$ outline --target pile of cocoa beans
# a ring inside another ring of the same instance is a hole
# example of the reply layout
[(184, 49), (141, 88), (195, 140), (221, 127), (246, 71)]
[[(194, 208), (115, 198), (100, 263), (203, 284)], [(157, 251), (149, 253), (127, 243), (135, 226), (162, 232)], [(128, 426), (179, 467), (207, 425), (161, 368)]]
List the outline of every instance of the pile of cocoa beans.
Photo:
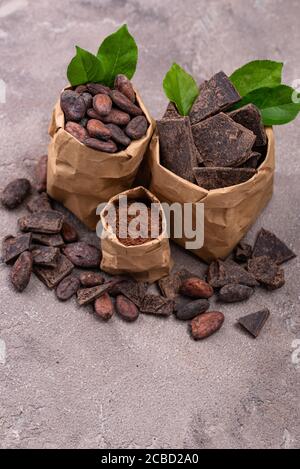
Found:
[(148, 122), (136, 99), (136, 95), (130, 80), (124, 75), (117, 75), (115, 81), (113, 89), (99, 83), (89, 83), (85, 85), (79, 85), (74, 90), (69, 89), (62, 92), (60, 102), (65, 118), (65, 130), (82, 143), (89, 147), (102, 152), (113, 153), (126, 149), (130, 144), (132, 140), (139, 140), (146, 134), (148, 127)]

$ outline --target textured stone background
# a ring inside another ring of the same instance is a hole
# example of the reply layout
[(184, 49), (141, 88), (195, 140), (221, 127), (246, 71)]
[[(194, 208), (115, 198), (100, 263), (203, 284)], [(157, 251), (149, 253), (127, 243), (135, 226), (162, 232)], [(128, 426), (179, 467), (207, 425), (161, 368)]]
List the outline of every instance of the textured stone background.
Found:
[[(299, 406), (300, 369), (292, 362), (293, 341), (300, 338), (299, 260), (295, 259), (286, 264), (286, 286), (272, 294), (259, 289), (248, 303), (222, 307), (227, 319), (222, 330), (207, 341), (196, 343), (189, 339), (185, 324), (143, 316), (131, 326), (116, 318), (104, 325), (85, 309), (79, 309), (73, 301), (63, 305), (34, 277), (24, 295), (15, 295), (8, 283), (6, 265), (0, 265), (0, 448), (77, 448), (81, 447), (172, 448), (294, 448), (300, 445)], [(140, 56), (138, 69), (134, 80), (154, 117), (159, 117), (167, 104), (161, 86), (162, 78), (172, 62), (177, 61), (198, 79), (209, 76), (221, 69), (228, 73), (244, 63), (255, 58), (269, 58), (285, 61), (284, 80), (289, 83), (300, 76), (299, 62), (300, 42), (299, 26), (300, 4), (298, 0), (164, 0), (102, 0), (55, 0), (5, 0), (0, 2), (0, 77), (7, 85), (7, 104), (0, 104), (0, 187), (16, 176), (31, 175), (35, 158), (45, 152), (48, 140), (47, 127), (52, 107), (65, 83), (65, 70), (77, 44), (94, 52), (102, 39), (126, 21), (139, 44)], [(273, 230), (299, 254), (299, 204), (299, 121), (276, 129), (276, 145), (277, 163), (275, 193), (271, 202), (249, 234), (251, 242), (260, 226)], [(268, 306), (273, 314), (260, 337), (255, 341), (234, 326), (238, 316)], [(17, 218), (24, 208), (11, 213), (1, 209), (0, 236), (15, 232)], [(179, 266), (184, 266), (203, 273), (204, 264), (175, 246), (173, 252)], [(83, 240), (93, 238), (82, 229)]]

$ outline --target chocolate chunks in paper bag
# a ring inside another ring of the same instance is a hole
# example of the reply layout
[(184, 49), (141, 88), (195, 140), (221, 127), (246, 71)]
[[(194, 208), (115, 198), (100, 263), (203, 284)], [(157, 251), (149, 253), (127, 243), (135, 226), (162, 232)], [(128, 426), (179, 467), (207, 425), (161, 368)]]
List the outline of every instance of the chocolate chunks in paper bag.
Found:
[(236, 123), (227, 115), (223, 113), (219, 114), (192, 126), (192, 131), (195, 145), (200, 155), (200, 160), (205, 166), (218, 167), (233, 167), (238, 166), (246, 161), (251, 156), (252, 148), (256, 138), (253, 132)]
[(193, 168), (196, 180), (199, 186), (204, 188), (210, 190), (233, 186), (244, 182), (248, 180), (256, 173), (255, 169), (247, 168), (228, 168), (200, 167), (196, 167), (198, 168)]
[(259, 110), (255, 105), (250, 103), (244, 106), (239, 109), (233, 111), (228, 114), (235, 122), (245, 127), (250, 130), (256, 135), (256, 139), (255, 144), (257, 146), (262, 146), (266, 144), (267, 139), (265, 129), (263, 125), (262, 118), (261, 114)]
[(199, 155), (197, 159), (197, 151), (193, 142), (191, 130), (190, 122), (188, 117), (181, 117), (177, 118), (170, 118), (157, 121), (157, 125), (160, 141), (160, 152), (161, 164), (168, 169), (180, 177), (191, 182), (195, 180), (192, 167), (196, 165), (196, 161), (199, 160)]
[(200, 92), (198, 97), (194, 103), (190, 112), (189, 116), (192, 124), (196, 124), (201, 121), (229, 108), (234, 104), (238, 102), (241, 98), (237, 91), (224, 72), (221, 71), (213, 76), (210, 80), (204, 82), (200, 87)]

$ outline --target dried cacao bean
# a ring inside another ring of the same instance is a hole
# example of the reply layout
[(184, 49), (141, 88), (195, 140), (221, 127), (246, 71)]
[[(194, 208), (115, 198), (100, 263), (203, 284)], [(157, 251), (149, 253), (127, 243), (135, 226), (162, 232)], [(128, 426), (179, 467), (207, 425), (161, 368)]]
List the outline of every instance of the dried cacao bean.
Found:
[(224, 317), (223, 313), (215, 311), (209, 311), (211, 312), (206, 312), (195, 317), (191, 322), (191, 331), (192, 337), (196, 340), (203, 339), (213, 334), (220, 329), (224, 321)]
[(245, 285), (235, 284), (228, 284), (221, 288), (219, 292), (219, 300), (228, 303), (238, 302), (241, 301), (248, 300), (253, 293), (254, 292), (253, 288), (249, 287)]
[(139, 311), (137, 307), (133, 302), (123, 295), (118, 295), (116, 299), (116, 308), (117, 312), (121, 317), (123, 319), (126, 321), (131, 322), (135, 321), (137, 319), (139, 315)]
[(101, 118), (101, 120), (105, 123), (112, 123), (117, 125), (124, 126), (128, 124), (130, 120), (130, 115), (127, 113), (114, 108), (112, 108), (111, 112), (106, 116)]
[(139, 116), (135, 117), (130, 121), (126, 127), (125, 131), (128, 136), (132, 139), (134, 140), (138, 140), (144, 136), (146, 134), (148, 126), (148, 122), (144, 116)]
[(97, 83), (89, 83), (86, 85), (88, 90), (93, 96), (99, 94), (105, 94), (110, 95), (111, 91), (110, 88), (104, 85)]
[(139, 116), (143, 114), (143, 112), (140, 107), (137, 106), (130, 101), (124, 94), (117, 90), (113, 90), (110, 95), (113, 102), (117, 107), (129, 114), (135, 116)]
[(64, 112), (66, 120), (76, 121), (80, 121), (84, 117), (86, 110), (86, 104), (82, 96), (76, 92), (71, 90), (66, 90), (62, 92), (60, 101), (61, 107)]
[(176, 309), (176, 315), (177, 319), (182, 320), (188, 320), (193, 318), (198, 315), (203, 313), (208, 310), (209, 306), (209, 303), (207, 299), (200, 299), (193, 301), (181, 306), (180, 304)]
[(88, 138), (84, 141), (85, 145), (96, 150), (107, 153), (116, 153), (117, 151), (117, 147), (115, 143), (111, 140), (105, 141), (98, 140), (97, 138)]
[(64, 221), (62, 227), (61, 233), (65, 242), (68, 243), (72, 243), (77, 241), (78, 239), (78, 234), (76, 230), (73, 225), (66, 221)]
[(70, 275), (66, 277), (57, 285), (56, 292), (55, 291), (57, 298), (61, 301), (65, 301), (69, 299), (76, 293), (80, 286), (80, 282), (78, 278), (74, 275)]
[(93, 97), (90, 93), (86, 92), (82, 94), (82, 98), (84, 99), (86, 105), (86, 109), (88, 109), (92, 107), (93, 103)]
[(107, 128), (105, 124), (104, 124), (100, 121), (96, 119), (90, 119), (87, 125), (87, 130), (91, 138), (92, 137), (99, 138), (105, 140), (109, 140), (111, 137), (111, 132), (109, 128)]
[(180, 293), (186, 296), (188, 296), (194, 298), (210, 298), (214, 293), (214, 291), (212, 287), (206, 282), (197, 277), (192, 277), (186, 279), (182, 281), (182, 283), (180, 287)]
[(28, 251), (24, 251), (19, 257), (16, 261), (12, 268), (10, 275), (11, 282), (17, 291), (22, 292), (27, 286), (30, 280), (31, 275), (32, 271), (33, 260), (32, 259), (32, 254)]
[(78, 94), (82, 94), (88, 91), (87, 86), (85, 85), (78, 85), (75, 89), (74, 91), (78, 93)]
[(113, 316), (114, 312), (114, 306), (112, 301), (108, 293), (104, 293), (103, 295), (96, 299), (94, 305), (94, 309), (97, 315), (106, 321), (110, 319)]
[(108, 95), (104, 94), (98, 94), (93, 97), (93, 107), (97, 113), (101, 116), (107, 116), (110, 112), (112, 108), (112, 101), (110, 97)]
[(17, 207), (22, 203), (29, 193), (31, 189), (31, 185), (28, 179), (23, 178), (19, 178), (12, 181), (5, 187), (2, 193), (1, 197), (1, 201), (4, 206), (9, 209), (13, 209)]
[(38, 192), (42, 192), (46, 191), (47, 187), (47, 173), (48, 155), (43, 155), (38, 159), (35, 170), (36, 188)]
[(78, 140), (83, 143), (85, 139), (86, 137), (87, 139), (89, 135), (86, 129), (81, 124), (74, 122), (70, 121), (66, 123), (65, 130)]
[(114, 124), (107, 124), (106, 127), (110, 129), (111, 133), (111, 137), (115, 142), (124, 146), (125, 147), (127, 147), (131, 142), (130, 138), (126, 135), (120, 127)]
[(120, 74), (116, 76), (114, 84), (114, 87), (123, 94), (133, 103), (135, 102), (135, 93), (132, 84), (128, 78), (124, 75)]
[(79, 278), (80, 278), (81, 285), (85, 287), (91, 287), (103, 284), (105, 281), (103, 275), (97, 272), (84, 272), (82, 273), (81, 273)]
[(99, 267), (101, 258), (101, 254), (99, 249), (91, 245), (84, 242), (76, 242), (70, 244), (63, 248), (63, 252), (74, 265), (78, 267), (85, 268), (95, 268)]

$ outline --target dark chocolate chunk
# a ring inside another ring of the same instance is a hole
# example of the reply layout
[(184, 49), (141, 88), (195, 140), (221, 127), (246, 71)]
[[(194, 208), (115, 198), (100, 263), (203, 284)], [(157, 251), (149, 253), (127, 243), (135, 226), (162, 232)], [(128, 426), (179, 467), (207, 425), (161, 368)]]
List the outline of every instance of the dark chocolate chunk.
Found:
[(28, 210), (33, 213), (34, 212), (48, 211), (52, 210), (52, 209), (48, 195), (44, 192), (43, 193), (33, 196), (27, 205)]
[(193, 301), (183, 305), (179, 305), (177, 306), (175, 316), (176, 314), (177, 319), (184, 320), (188, 320), (193, 318), (200, 314), (201, 314), (208, 310), (209, 306), (209, 301), (206, 299), (199, 299), (194, 301)]
[(237, 91), (229, 79), (223, 71), (222, 71), (214, 75), (210, 80), (209, 80), (200, 85), (199, 94), (192, 107), (189, 116), (192, 124), (196, 124), (201, 121), (229, 108), (234, 104), (238, 102), (241, 98)]
[(26, 233), (28, 234), (19, 235), (15, 237), (10, 235), (11, 236), (7, 236), (3, 239), (2, 246), (2, 255), (3, 261), (7, 264), (16, 260), (16, 259), (21, 253), (30, 249), (31, 241), (31, 233)]
[(270, 312), (268, 309), (264, 309), (257, 312), (249, 314), (240, 318), (239, 317), (238, 323), (242, 326), (251, 334), (256, 338), (258, 336), (266, 322), (270, 314)]
[(258, 286), (258, 283), (250, 272), (246, 271), (243, 267), (230, 260), (225, 262), (220, 260), (216, 260), (211, 263), (209, 267), (207, 275), (207, 279), (211, 286), (215, 288), (221, 288), (224, 286), (232, 283), (246, 285), (250, 287)]
[(265, 129), (262, 121), (262, 117), (260, 111), (254, 104), (251, 103), (244, 106), (239, 109), (233, 111), (228, 114), (234, 121), (238, 123), (252, 131), (256, 136), (255, 146), (261, 146), (266, 144), (267, 140)]
[(190, 123), (188, 117), (179, 117), (181, 118), (164, 119), (157, 121), (157, 126), (159, 135), (160, 149), (160, 163), (165, 167), (177, 175), (191, 182), (195, 180), (192, 168), (197, 165), (197, 162), (200, 158), (193, 142)]
[(192, 126), (192, 132), (195, 144), (200, 156), (200, 160), (205, 166), (218, 167), (235, 167), (245, 162), (250, 156), (252, 152), (252, 147), (256, 138), (253, 132), (236, 123), (226, 114), (221, 113)]
[(253, 257), (257, 257), (266, 255), (279, 264), (281, 264), (297, 256), (289, 247), (274, 234), (269, 231), (262, 228), (259, 232), (257, 236), (255, 244), (253, 250)]
[(56, 287), (60, 281), (72, 272), (74, 266), (65, 255), (60, 254), (56, 265), (54, 268), (48, 267), (34, 266), (33, 270), (37, 277), (50, 289)]
[(105, 281), (105, 280), (102, 274), (97, 272), (85, 272), (81, 273), (79, 278), (80, 278), (81, 285), (85, 287), (90, 287), (103, 284)]
[(248, 270), (255, 278), (260, 284), (269, 289), (273, 290), (281, 287), (285, 284), (284, 272), (283, 268), (282, 268), (268, 256), (259, 256), (261, 257), (256, 257), (248, 261)]
[(116, 308), (117, 312), (121, 318), (128, 322), (132, 322), (136, 320), (137, 319), (139, 315), (139, 311), (135, 303), (133, 302), (125, 296), (123, 295), (118, 295), (116, 299)]
[(128, 280), (126, 281), (122, 281), (119, 286), (119, 291), (125, 296), (133, 302), (138, 307), (140, 307), (145, 296), (147, 291), (148, 286), (147, 283), (142, 282), (138, 282), (134, 280)]
[(236, 262), (244, 263), (248, 261), (248, 259), (250, 259), (252, 255), (252, 249), (251, 245), (243, 241), (241, 241), (236, 247), (234, 253), (234, 257)]
[(34, 246), (32, 250), (33, 259), (33, 263), (36, 265), (51, 267), (55, 267), (57, 263), (58, 259), (60, 253), (59, 248), (55, 247), (41, 246)]
[(94, 307), (95, 313), (102, 319), (106, 321), (110, 319), (113, 315), (115, 310), (114, 307), (113, 303), (108, 293), (104, 293), (104, 294), (95, 300)]
[(147, 294), (143, 300), (140, 308), (140, 312), (148, 314), (152, 314), (164, 316), (168, 316), (172, 313), (174, 308), (174, 304), (173, 300), (169, 300), (161, 296), (153, 294)]
[(4, 206), (9, 209), (13, 209), (17, 207), (22, 203), (29, 193), (31, 189), (31, 185), (28, 179), (23, 178), (19, 178), (12, 181), (5, 187), (1, 195), (1, 201)]
[(61, 233), (65, 242), (68, 243), (72, 243), (77, 241), (78, 239), (78, 234), (74, 226), (70, 223), (66, 221), (64, 221), (62, 227)]
[(171, 274), (163, 278), (158, 281), (158, 285), (162, 295), (169, 299), (174, 299), (178, 293), (181, 284), (181, 280), (178, 274)]
[(70, 260), (75, 266), (83, 268), (96, 268), (100, 266), (101, 256), (100, 250), (94, 246), (83, 242), (75, 242), (77, 243), (72, 243), (68, 245), (63, 248), (63, 252)]
[(226, 303), (240, 302), (241, 301), (248, 300), (253, 293), (254, 292), (253, 288), (249, 287), (245, 285), (237, 284), (228, 284), (221, 288), (219, 292), (219, 300)]
[(28, 232), (35, 232), (47, 234), (55, 234), (60, 232), (62, 227), (63, 221), (63, 215), (56, 211), (46, 211), (42, 212), (35, 212), (30, 215), (24, 216), (18, 220), (18, 225), (21, 231)]
[(245, 168), (250, 168), (255, 169), (259, 167), (261, 157), (262, 157), (261, 153), (252, 151), (252, 152), (248, 160), (241, 165), (240, 167)]
[(61, 235), (59, 234), (55, 234), (51, 235), (36, 233), (32, 233), (32, 241), (38, 244), (39, 244), (47, 246), (60, 247), (64, 246), (64, 241)]
[(12, 284), (18, 292), (22, 292), (27, 286), (30, 280), (32, 271), (32, 255), (29, 251), (25, 251), (19, 256), (12, 268), (10, 274), (10, 279)]
[(77, 300), (80, 306), (88, 304), (92, 302), (98, 298), (105, 293), (110, 291), (110, 290), (115, 284), (116, 283), (112, 280), (107, 282), (103, 284), (88, 288), (82, 288), (77, 291)]
[(250, 179), (256, 173), (256, 169), (246, 168), (235, 168), (213, 167), (197, 167), (193, 169), (196, 180), (199, 186), (204, 188), (207, 190), (211, 190), (228, 187), (243, 183)]
[(166, 119), (179, 118), (181, 117), (174, 103), (170, 101), (165, 112), (162, 118), (162, 119)]
[(63, 279), (58, 285), (55, 292), (57, 297), (60, 301), (65, 301), (69, 299), (76, 293), (80, 286), (80, 282), (78, 278), (74, 275), (71, 274)]

